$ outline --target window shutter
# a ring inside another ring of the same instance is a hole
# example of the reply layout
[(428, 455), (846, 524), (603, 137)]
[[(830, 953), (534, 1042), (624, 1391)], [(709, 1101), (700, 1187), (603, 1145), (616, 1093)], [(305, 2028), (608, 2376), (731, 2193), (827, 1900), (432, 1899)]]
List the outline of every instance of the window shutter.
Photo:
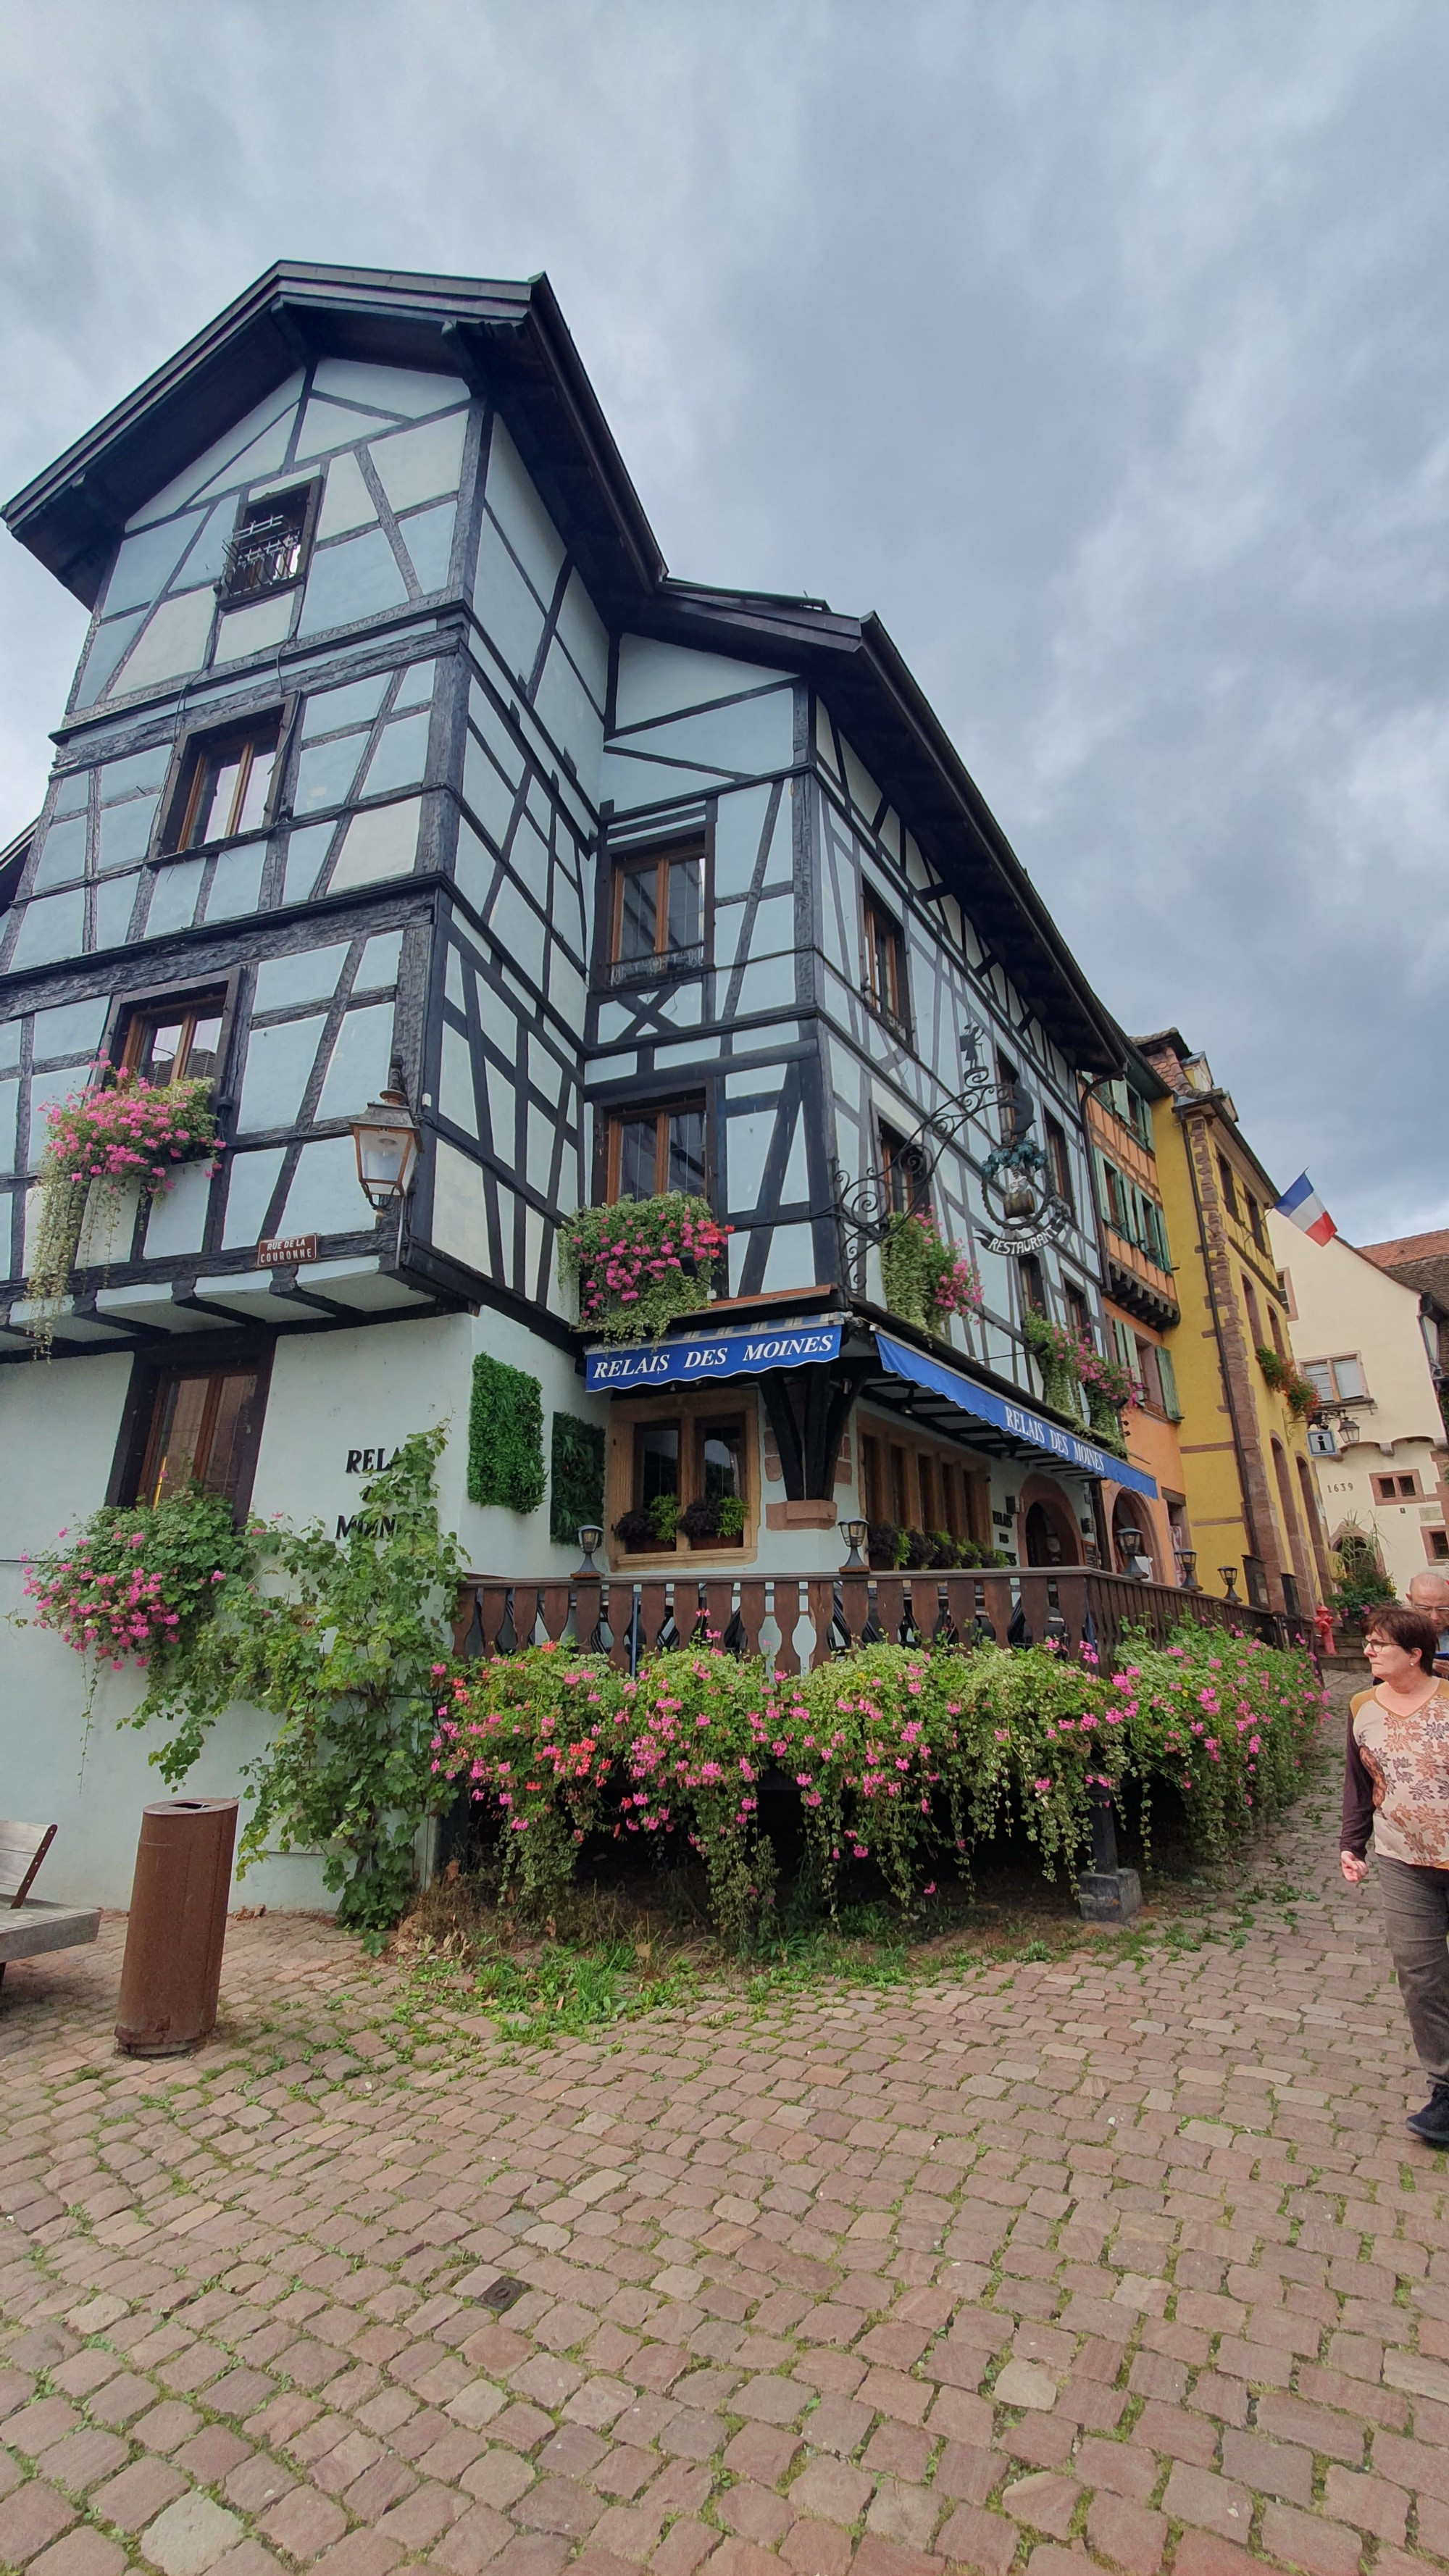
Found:
[(1162, 1387), (1163, 1407), (1170, 1419), (1177, 1421), (1183, 1418), (1176, 1385), (1174, 1365), (1169, 1350), (1160, 1344), (1157, 1348), (1158, 1369)]

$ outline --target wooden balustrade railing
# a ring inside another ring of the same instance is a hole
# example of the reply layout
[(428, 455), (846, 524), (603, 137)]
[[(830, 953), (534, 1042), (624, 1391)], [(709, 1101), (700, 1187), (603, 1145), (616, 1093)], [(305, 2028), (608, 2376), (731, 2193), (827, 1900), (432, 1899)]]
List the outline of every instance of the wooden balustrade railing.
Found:
[(990, 1641), (1019, 1647), (1054, 1639), (1071, 1649), (1088, 1643), (1106, 1660), (1130, 1631), (1160, 1644), (1183, 1619), (1257, 1635), (1266, 1643), (1317, 1645), (1313, 1623), (1197, 1591), (1083, 1568), (1000, 1571), (680, 1576), (469, 1577), (463, 1586), (455, 1634), (460, 1654), (495, 1657), (550, 1642), (603, 1653), (628, 1670), (651, 1653), (693, 1643), (717, 1645), (739, 1657), (761, 1653), (786, 1672), (800, 1672), (859, 1645), (885, 1641), (926, 1646)]

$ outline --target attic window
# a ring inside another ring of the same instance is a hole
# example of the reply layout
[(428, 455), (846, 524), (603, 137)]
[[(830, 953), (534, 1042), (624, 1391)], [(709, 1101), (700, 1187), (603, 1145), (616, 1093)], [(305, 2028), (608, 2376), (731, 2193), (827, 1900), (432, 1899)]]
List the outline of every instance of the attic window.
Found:
[(301, 578), (317, 487), (310, 481), (282, 494), (269, 494), (245, 506), (231, 541), (218, 593), (223, 607), (235, 606), (292, 586)]

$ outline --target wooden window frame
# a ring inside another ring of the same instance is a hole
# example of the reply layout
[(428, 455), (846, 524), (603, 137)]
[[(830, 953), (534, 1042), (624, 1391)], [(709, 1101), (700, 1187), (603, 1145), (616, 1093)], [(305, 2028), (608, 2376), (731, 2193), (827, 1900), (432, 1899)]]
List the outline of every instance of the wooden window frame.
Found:
[[(215, 588), (220, 610), (226, 611), (286, 593), (306, 582), (322, 491), (322, 475), (313, 473), (275, 491), (241, 501), (228, 545), (225, 569)], [(248, 521), (255, 515), (259, 526), (268, 512), (279, 516), (285, 506), (301, 498), (296, 566), (289, 574), (258, 586), (239, 588), (235, 586), (235, 574)]]
[(908, 1038), (912, 1026), (904, 927), (874, 888), (863, 884), (861, 898), (862, 993), (869, 1007), (894, 1030)]
[(623, 1124), (655, 1118), (655, 1177), (658, 1185), (661, 1168), (665, 1176), (653, 1195), (668, 1193), (668, 1120), (684, 1112), (697, 1110), (701, 1119), (704, 1174), (701, 1195), (712, 1202), (712, 1175), (710, 1100), (708, 1090), (672, 1094), (658, 1101), (610, 1103), (604, 1113), (602, 1140), (603, 1151), (600, 1178), (604, 1205), (621, 1206), (635, 1203), (618, 1197)]
[[(606, 1448), (605, 1542), (610, 1569), (621, 1574), (649, 1567), (688, 1569), (718, 1548), (729, 1568), (755, 1558), (762, 1518), (758, 1406), (751, 1381), (663, 1389), (655, 1396), (612, 1400)], [(651, 1424), (678, 1423), (681, 1511), (702, 1492), (702, 1437), (711, 1420), (741, 1424), (741, 1469), (745, 1518), (739, 1541), (714, 1541), (695, 1549), (685, 1540), (670, 1548), (627, 1550), (615, 1539), (614, 1525), (624, 1512), (635, 1508), (635, 1462), (638, 1430)]]
[[(1326, 1369), (1329, 1379), (1329, 1391), (1319, 1390), (1321, 1403), (1354, 1405), (1371, 1401), (1361, 1355), (1356, 1352), (1344, 1352), (1327, 1357), (1316, 1357), (1301, 1364), (1301, 1373), (1308, 1376), (1313, 1369)], [(1359, 1392), (1345, 1395), (1338, 1385), (1338, 1368), (1346, 1360), (1356, 1369), (1360, 1382)]]
[(112, 1004), (99, 1055), (117, 1069), (133, 1064), (132, 1030), (145, 1020), (167, 1012), (181, 1016), (219, 1001), (221, 1022), (217, 1051), (217, 1072), (214, 1078), (214, 1106), (225, 1106), (224, 1080), (238, 1003), (240, 971), (235, 969), (203, 980), (192, 977), (179, 984), (151, 986), (119, 995)]
[(227, 996), (225, 987), (216, 987), (205, 993), (187, 996), (172, 1002), (163, 1001), (131, 1005), (126, 1018), (118, 1069), (136, 1073), (143, 1050), (143, 1032), (169, 1015), (180, 1018), (183, 1035), (178, 1049), (177, 1066), (170, 1078), (174, 1083), (188, 1079), (187, 1067), (196, 1026), (201, 1015), (219, 1020), (216, 1073), (208, 1077), (219, 1086)]
[[(859, 1461), (858, 1497), (862, 1514), (869, 1523), (888, 1522), (900, 1527), (944, 1528), (950, 1535), (987, 1548), (995, 1546), (991, 1522), (990, 1478), (983, 1462), (979, 1470), (955, 1444), (926, 1438), (886, 1415), (870, 1415), (858, 1421)], [(933, 1517), (923, 1519), (922, 1465), (933, 1482)]]
[(105, 1498), (109, 1504), (132, 1506), (143, 1491), (146, 1472), (151, 1457), (164, 1389), (173, 1379), (245, 1371), (254, 1372), (257, 1382), (253, 1416), (240, 1452), (235, 1490), (231, 1498), (235, 1524), (240, 1528), (249, 1510), (267, 1411), (275, 1343), (275, 1336), (199, 1333), (188, 1337), (184, 1350), (136, 1357)]
[[(687, 834), (637, 847), (626, 847), (611, 856), (607, 887), (607, 950), (604, 975), (612, 988), (666, 981), (706, 971), (710, 959), (712, 926), (710, 834), (702, 827)], [(668, 873), (671, 866), (690, 860), (699, 868), (700, 939), (687, 948), (656, 947), (649, 956), (626, 960), (620, 955), (625, 880), (652, 867), (656, 870), (655, 940), (668, 935)]]
[(1219, 1187), (1225, 1209), (1234, 1222), (1242, 1223), (1236, 1178), (1231, 1165), (1220, 1151), (1217, 1156)]
[[(214, 851), (234, 842), (262, 837), (272, 829), (276, 819), (289, 730), (287, 708), (276, 708), (255, 716), (190, 731), (178, 751), (172, 786), (166, 804), (167, 822), (157, 857), (170, 861)], [(245, 742), (249, 754), (233, 796), (233, 812), (243, 808), (257, 742), (264, 733), (273, 734), (273, 766), (261, 815), (244, 829), (226, 830), (194, 844), (188, 838), (195, 816), (209, 754), (234, 742)]]

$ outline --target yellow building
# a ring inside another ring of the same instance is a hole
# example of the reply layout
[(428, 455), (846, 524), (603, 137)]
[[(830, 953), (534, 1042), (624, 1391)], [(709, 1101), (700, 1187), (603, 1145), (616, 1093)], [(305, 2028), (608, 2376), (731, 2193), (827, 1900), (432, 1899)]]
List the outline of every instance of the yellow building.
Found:
[(1267, 1232), (1266, 1215), (1280, 1193), (1239, 1130), (1232, 1099), (1177, 1030), (1171, 1028), (1135, 1042), (1165, 1087), (1153, 1108), (1157, 1174), (1174, 1262), (1180, 1321), (1170, 1338), (1181, 1418), (1178, 1445), (1200, 1581), (1213, 1590), (1230, 1567), (1241, 1597), (1261, 1607), (1308, 1615), (1327, 1595), (1329, 1583), (1324, 1534), (1304, 1419), (1275, 1378), (1294, 1382), (1286, 1297)]
[(1103, 1259), (1104, 1311), (1110, 1357), (1130, 1372), (1142, 1389), (1142, 1400), (1123, 1415), (1128, 1460), (1156, 1481), (1158, 1498), (1148, 1503), (1129, 1489), (1103, 1484), (1102, 1500), (1112, 1567), (1119, 1572), (1139, 1571), (1144, 1556), (1157, 1582), (1204, 1580), (1198, 1572), (1179, 1448), (1180, 1404), (1170, 1341), (1181, 1317), (1156, 1162), (1153, 1104), (1166, 1088), (1140, 1057), (1130, 1056), (1123, 1077), (1090, 1085), (1084, 1095)]

